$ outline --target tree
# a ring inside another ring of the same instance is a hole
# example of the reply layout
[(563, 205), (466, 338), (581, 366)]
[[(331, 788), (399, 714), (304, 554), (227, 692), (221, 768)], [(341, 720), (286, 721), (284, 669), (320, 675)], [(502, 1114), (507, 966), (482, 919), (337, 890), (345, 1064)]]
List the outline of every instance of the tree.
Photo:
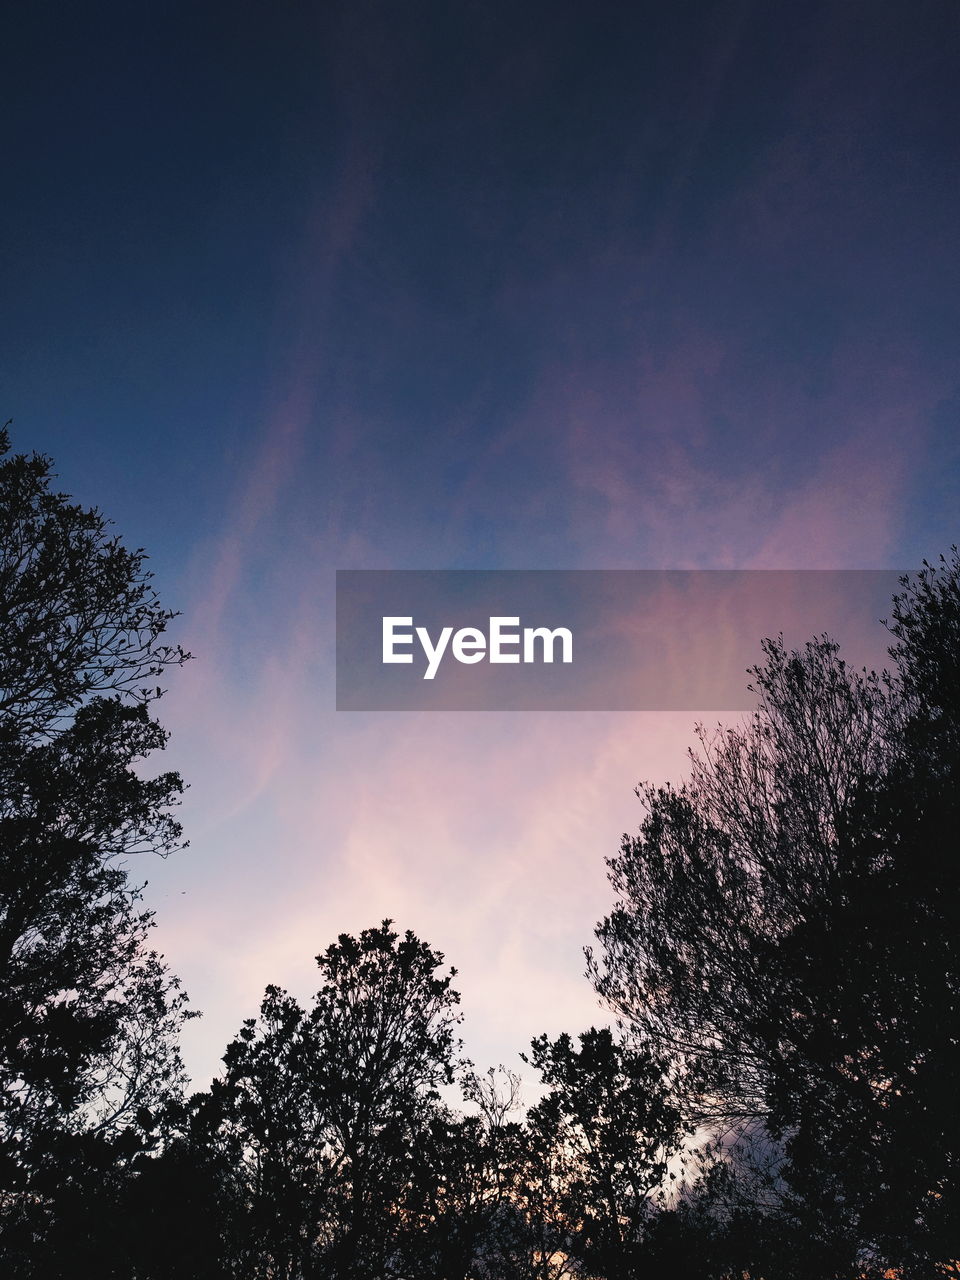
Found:
[(267, 988), (258, 1019), (248, 1020), (225, 1054), (225, 1075), (214, 1084), (209, 1103), (218, 1118), (210, 1141), (233, 1154), (239, 1186), (236, 1268), (243, 1276), (296, 1277), (318, 1276), (368, 1280), (390, 1273), (417, 1212), (411, 1196), (428, 1151), (438, 1155), (457, 1135), (449, 1129), (437, 1090), (454, 1079), (458, 995), (450, 985), (455, 972), (439, 973), (444, 958), (409, 932), (401, 937), (386, 922), (355, 937), (345, 934), (317, 958), (324, 981), (309, 1011), (278, 987)]
[(603, 956), (588, 959), (597, 988), (639, 1037), (676, 1057), (688, 1117), (724, 1126), (762, 1123), (783, 1142), (782, 1205), (838, 1258), (848, 1252), (849, 1268), (930, 1267), (957, 1255), (960, 1197), (960, 1081), (957, 822), (960, 631), (960, 559), (955, 556), (909, 580), (893, 605), (892, 675), (851, 671), (825, 636), (792, 653), (779, 641), (765, 642), (766, 663), (755, 671), (759, 707), (749, 724), (701, 737), (684, 786), (639, 789), (646, 810), (638, 837), (627, 837), (609, 867), (618, 903), (597, 930)]
[(170, 812), (183, 787), (176, 772), (143, 777), (138, 764), (165, 745), (167, 736), (150, 711), (162, 691), (156, 682), (189, 655), (161, 641), (173, 614), (160, 607), (142, 552), (124, 549), (99, 511), (83, 509), (52, 489), (51, 462), (43, 456), (10, 455), (6, 429), (0, 435), (0, 1145), (0, 1229), (4, 1249), (28, 1275), (27, 1253), (47, 1229), (43, 1221), (71, 1178), (82, 1180), (75, 1161), (95, 1143), (110, 1147), (135, 1122), (136, 1112), (178, 1088), (181, 1067), (173, 1038), (186, 1013), (184, 996), (158, 956), (146, 946), (152, 917), (139, 906), (139, 890), (129, 877), (129, 858), (143, 852), (167, 853), (180, 845), (181, 831)]
[(530, 1060), (549, 1092), (529, 1113), (528, 1123), (537, 1147), (549, 1152), (562, 1169), (558, 1193), (570, 1251), (588, 1274), (619, 1280), (632, 1276), (645, 1235), (669, 1181), (669, 1163), (680, 1151), (686, 1134), (679, 1113), (669, 1101), (665, 1065), (650, 1054), (617, 1041), (609, 1029), (592, 1028), (579, 1036), (579, 1049), (566, 1033), (551, 1043), (545, 1035), (533, 1042)]
[(402, 938), (393, 932), (387, 919), (379, 928), (365, 930), (357, 940), (345, 933), (317, 959), (325, 980), (309, 1018), (310, 1036), (317, 1049), (310, 1062), (312, 1090), (329, 1122), (331, 1134), (344, 1163), (346, 1196), (344, 1229), (335, 1251), (337, 1276), (381, 1277), (397, 1225), (392, 1211), (408, 1178), (408, 1163), (417, 1143), (416, 1135), (437, 1099), (437, 1087), (454, 1083), (459, 994), (450, 986), (457, 972), (439, 973), (444, 958), (408, 931)]
[(396, 1274), (424, 1280), (465, 1280), (479, 1276), (478, 1266), (487, 1249), (502, 1203), (503, 1145), (495, 1141), (482, 1116), (462, 1116), (443, 1106), (431, 1106), (416, 1134), (415, 1146), (411, 1151), (407, 1182), (399, 1201)]

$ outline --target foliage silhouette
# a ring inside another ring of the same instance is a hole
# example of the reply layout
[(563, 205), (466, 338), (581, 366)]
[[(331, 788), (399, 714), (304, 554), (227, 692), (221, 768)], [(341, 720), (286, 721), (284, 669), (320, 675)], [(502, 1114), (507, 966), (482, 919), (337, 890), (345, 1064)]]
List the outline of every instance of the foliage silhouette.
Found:
[(51, 461), (43, 456), (10, 455), (6, 429), (0, 435), (0, 1230), (0, 1253), (24, 1275), (52, 1273), (52, 1260), (41, 1264), (30, 1258), (37, 1237), (52, 1238), (59, 1196), (76, 1202), (85, 1167), (94, 1172), (128, 1159), (138, 1110), (176, 1092), (181, 1073), (175, 1035), (187, 1013), (177, 982), (146, 944), (152, 917), (139, 907), (139, 889), (128, 879), (127, 860), (139, 852), (167, 853), (180, 844), (181, 830), (169, 812), (183, 788), (177, 773), (142, 778), (135, 766), (166, 743), (166, 734), (150, 714), (163, 673), (189, 656), (161, 641), (172, 614), (160, 607), (141, 553), (126, 551), (97, 510), (85, 510), (52, 489)]
[(960, 561), (954, 556), (908, 580), (893, 609), (892, 675), (851, 671), (825, 636), (790, 654), (779, 640), (765, 642), (766, 663), (755, 671), (760, 706), (749, 725), (701, 736), (686, 785), (640, 789), (646, 812), (638, 838), (627, 837), (610, 867), (618, 904), (597, 930), (602, 955), (588, 957), (596, 987), (642, 1040), (673, 1056), (680, 1072), (685, 1113), (698, 1122), (728, 1127), (761, 1121), (783, 1142), (781, 1212), (832, 1258), (857, 1255), (856, 1267), (923, 1275), (956, 1253), (960, 1231), (960, 1045), (958, 1041), (958, 703), (960, 648)]
[(247, 1021), (225, 1055), (225, 1073), (211, 1091), (210, 1104), (217, 1117), (215, 1140), (235, 1160), (241, 1201), (243, 1273), (250, 1276), (376, 1277), (382, 1275), (402, 1236), (401, 1210), (408, 1217), (413, 1157), (443, 1124), (437, 1087), (454, 1082), (458, 996), (450, 984), (455, 971), (439, 973), (443, 958), (409, 932), (401, 937), (386, 922), (355, 937), (345, 934), (317, 958), (324, 982), (308, 1011), (278, 987), (267, 988), (258, 1019)]
[(541, 1147), (562, 1163), (560, 1201), (568, 1235), (568, 1249), (590, 1273), (616, 1280), (631, 1276), (651, 1219), (662, 1202), (671, 1159), (679, 1154), (685, 1134), (680, 1115), (667, 1099), (666, 1066), (645, 1051), (636, 1051), (617, 1041), (609, 1030), (592, 1028), (579, 1036), (579, 1049), (565, 1033), (551, 1043), (545, 1035), (533, 1042), (530, 1060), (549, 1092), (530, 1112), (529, 1123)]

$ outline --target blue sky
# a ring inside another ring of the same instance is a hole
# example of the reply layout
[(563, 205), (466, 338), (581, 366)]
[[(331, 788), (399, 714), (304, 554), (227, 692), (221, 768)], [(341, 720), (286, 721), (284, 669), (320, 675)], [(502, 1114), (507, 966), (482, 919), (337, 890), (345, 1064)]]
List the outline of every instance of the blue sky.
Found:
[(0, 411), (14, 419), (14, 446), (52, 453), (67, 491), (106, 510), (128, 542), (145, 546), (197, 660), (169, 692), (172, 756), (193, 784), (184, 813), (193, 849), (150, 873), (163, 947), (207, 1016), (190, 1030), (189, 1063), (201, 1079), (269, 980), (309, 990), (311, 959), (340, 928), (360, 928), (389, 913), (443, 947), (462, 970), (476, 1056), (506, 1057), (534, 1034), (595, 1016), (579, 953), (606, 901), (602, 859), (637, 819), (634, 782), (681, 771), (691, 718), (569, 716), (562, 733), (539, 717), (351, 717), (331, 711), (334, 568), (886, 567), (915, 564), (958, 538), (958, 27), (953, 3), (717, 3), (282, 3), (29, 4), (7, 18), (2, 52), (4, 193), (0, 208)]

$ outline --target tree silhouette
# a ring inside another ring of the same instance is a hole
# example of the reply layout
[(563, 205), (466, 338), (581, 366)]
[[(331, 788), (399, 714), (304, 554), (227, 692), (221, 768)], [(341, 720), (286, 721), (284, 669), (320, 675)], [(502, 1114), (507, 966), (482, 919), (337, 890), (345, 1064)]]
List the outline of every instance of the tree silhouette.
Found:
[(183, 996), (159, 957), (146, 946), (152, 917), (138, 906), (138, 888), (128, 879), (128, 859), (139, 852), (167, 853), (180, 843), (180, 829), (169, 813), (183, 786), (175, 772), (144, 779), (135, 766), (166, 743), (166, 734), (149, 713), (164, 672), (188, 656), (160, 642), (172, 615), (159, 606), (140, 552), (130, 552), (108, 533), (107, 521), (97, 510), (84, 510), (51, 488), (51, 463), (43, 456), (10, 455), (7, 430), (0, 433), (0, 848), (0, 1247), (26, 1276), (33, 1242), (46, 1233), (57, 1204), (77, 1203), (84, 1161), (96, 1168), (111, 1149), (118, 1160), (138, 1111), (176, 1089), (181, 1071), (174, 1036), (186, 1013)]
[(912, 1275), (957, 1255), (960, 1065), (958, 1034), (958, 663), (960, 659), (960, 560), (953, 558), (905, 583), (894, 605), (891, 676), (851, 671), (826, 637), (790, 654), (779, 640), (766, 642), (766, 663), (755, 672), (760, 704), (751, 723), (702, 737), (686, 785), (640, 790), (646, 811), (638, 838), (627, 838), (609, 867), (619, 902), (598, 930), (602, 957), (589, 957), (595, 984), (638, 1035), (676, 1058), (689, 1117), (728, 1126), (760, 1120), (783, 1141), (782, 1206), (836, 1260), (857, 1252), (859, 1270), (895, 1266)]
[(378, 1278), (391, 1264), (412, 1215), (411, 1190), (426, 1151), (445, 1140), (437, 1087), (454, 1082), (458, 996), (450, 984), (455, 971), (439, 973), (443, 958), (409, 932), (400, 937), (387, 922), (356, 937), (344, 934), (317, 959), (324, 981), (309, 1011), (277, 987), (267, 988), (259, 1019), (247, 1021), (225, 1056), (225, 1073), (212, 1090), (210, 1102), (218, 1117), (215, 1142), (231, 1151), (240, 1168), (243, 1275)]
[(580, 1035), (578, 1048), (566, 1033), (551, 1043), (545, 1035), (533, 1042), (530, 1060), (549, 1092), (529, 1113), (528, 1122), (537, 1146), (549, 1150), (561, 1167), (559, 1198), (567, 1230), (567, 1247), (589, 1274), (599, 1274), (612, 1280), (625, 1280), (633, 1273), (648, 1227), (661, 1203), (664, 1185), (669, 1183), (669, 1162), (679, 1154), (686, 1133), (677, 1110), (669, 1103), (665, 1063), (616, 1040), (610, 1030), (592, 1028)]

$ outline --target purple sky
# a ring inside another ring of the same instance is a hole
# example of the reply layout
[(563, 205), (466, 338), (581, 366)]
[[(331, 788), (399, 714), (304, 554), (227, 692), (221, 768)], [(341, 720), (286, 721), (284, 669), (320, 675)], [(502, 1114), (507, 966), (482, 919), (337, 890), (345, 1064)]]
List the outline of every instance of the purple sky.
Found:
[(579, 1029), (597, 1016), (579, 952), (609, 902), (602, 861), (639, 819), (635, 782), (681, 775), (694, 717), (684, 714), (334, 714), (332, 609), (335, 568), (860, 568), (914, 565), (958, 539), (958, 11), (951, 2), (691, 3), (354, 3), (24, 5), (4, 30), (4, 197), (0, 211), (0, 409), (14, 420), (14, 446), (52, 453), (66, 489), (111, 514), (125, 539), (150, 551), (164, 600), (184, 611), (179, 632), (197, 656), (163, 703), (172, 760), (192, 784), (184, 810), (191, 850), (145, 870), (163, 947), (205, 1018), (188, 1028), (188, 1063), (201, 1084), (269, 980), (311, 992), (314, 956), (338, 933), (391, 916), (444, 950), (462, 972), (467, 1045), (480, 1066), (514, 1057), (534, 1033)]

